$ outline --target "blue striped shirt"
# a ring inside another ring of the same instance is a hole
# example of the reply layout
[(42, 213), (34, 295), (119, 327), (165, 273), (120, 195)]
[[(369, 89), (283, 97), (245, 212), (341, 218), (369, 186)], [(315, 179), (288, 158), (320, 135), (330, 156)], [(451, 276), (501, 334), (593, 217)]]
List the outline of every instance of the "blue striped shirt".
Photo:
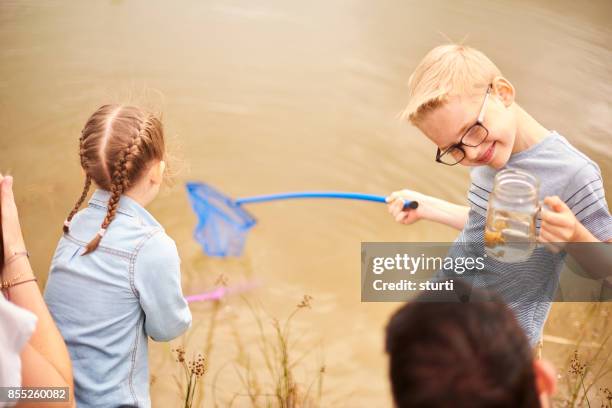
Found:
[[(540, 179), (540, 201), (548, 196), (557, 195), (564, 201), (583, 225), (600, 241), (612, 240), (612, 219), (605, 198), (601, 173), (598, 165), (570, 144), (564, 137), (553, 131), (545, 139), (525, 150), (512, 155), (504, 168), (516, 168), (528, 171)], [(486, 258), (484, 272), (473, 279), (474, 286), (491, 288), (509, 303), (531, 343), (535, 344), (539, 339), (559, 282), (559, 277), (566, 254), (563, 250), (555, 255), (540, 245), (526, 261), (513, 263), (502, 263), (490, 257)], [(484, 232), (489, 198), (497, 171), (487, 165), (472, 168), (471, 175), (471, 185), (467, 196), (470, 206), (469, 218), (450, 252), (450, 256), (463, 257), (484, 255)], [(541, 221), (538, 217), (535, 230), (539, 231)]]

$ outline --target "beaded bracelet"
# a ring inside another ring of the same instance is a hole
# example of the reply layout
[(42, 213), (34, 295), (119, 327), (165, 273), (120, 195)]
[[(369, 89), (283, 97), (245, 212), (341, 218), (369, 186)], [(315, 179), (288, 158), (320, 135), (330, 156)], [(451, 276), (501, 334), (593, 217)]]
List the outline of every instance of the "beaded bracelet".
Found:
[(23, 283), (31, 282), (37, 280), (36, 278), (32, 278), (24, 280), (20, 282), (14, 282), (22, 276), (20, 275), (16, 277), (11, 281), (2, 281), (2, 286), (1, 284), (2, 290), (4, 290), (9, 289), (22, 284)]
[(19, 282), (13, 283), (15, 282), (5, 282), (7, 281), (2, 282), (2, 290), (5, 290), (28, 282), (37, 281), (37, 278), (35, 277), (33, 278), (27, 279)]
[[(0, 284), (0, 289), (4, 290), (21, 283), (15, 283), (23, 276), (23, 272), (19, 273), (19, 274), (9, 281), (2, 281)], [(9, 258), (5, 261), (4, 266), (5, 266), (13, 262), (19, 258), (25, 256), (29, 259), (29, 251), (17, 251)]]

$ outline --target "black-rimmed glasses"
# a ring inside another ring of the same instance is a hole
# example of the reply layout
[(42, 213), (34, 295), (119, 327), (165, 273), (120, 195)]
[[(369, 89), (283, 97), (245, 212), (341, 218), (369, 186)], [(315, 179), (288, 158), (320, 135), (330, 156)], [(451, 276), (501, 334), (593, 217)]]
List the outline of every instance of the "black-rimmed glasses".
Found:
[(483, 120), (487, 102), (492, 88), (492, 84), (489, 84), (476, 123), (469, 127), (461, 137), (459, 142), (450, 146), (443, 151), (441, 151), (438, 147), (436, 155), (436, 162), (448, 165), (455, 165), (462, 161), (465, 157), (465, 151), (463, 146), (472, 147), (476, 147), (483, 143), (487, 139), (489, 132), (487, 128), (482, 123)]

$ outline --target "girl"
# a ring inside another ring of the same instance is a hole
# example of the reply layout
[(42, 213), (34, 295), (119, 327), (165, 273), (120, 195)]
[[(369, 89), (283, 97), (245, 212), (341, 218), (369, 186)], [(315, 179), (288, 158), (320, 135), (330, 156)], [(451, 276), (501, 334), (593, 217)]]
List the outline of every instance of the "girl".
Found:
[[(175, 244), (156, 220), (144, 207), (156, 197), (163, 179), (165, 147), (162, 124), (154, 115), (132, 106), (105, 105), (98, 109), (86, 122), (79, 141), (80, 163), (85, 175), (85, 184), (82, 194), (64, 223), (64, 232), (54, 255), (45, 293), (45, 300), (66, 342), (73, 362), (76, 401), (79, 407), (126, 406), (150, 407), (149, 378), (147, 359), (147, 336), (157, 341), (168, 341), (182, 334), (191, 325), (191, 315), (180, 287), (180, 261)], [(93, 182), (98, 187), (85, 209), (79, 211)]]

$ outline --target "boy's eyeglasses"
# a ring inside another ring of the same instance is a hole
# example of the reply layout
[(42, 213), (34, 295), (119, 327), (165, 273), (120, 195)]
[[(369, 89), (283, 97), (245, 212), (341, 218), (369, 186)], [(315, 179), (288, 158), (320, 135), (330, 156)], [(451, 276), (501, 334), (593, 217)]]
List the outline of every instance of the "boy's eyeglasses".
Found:
[(465, 157), (465, 151), (463, 146), (472, 147), (476, 147), (483, 143), (487, 139), (489, 132), (487, 128), (482, 123), (488, 99), (493, 86), (489, 83), (481, 109), (476, 122), (465, 131), (459, 142), (450, 146), (443, 151), (441, 151), (438, 147), (436, 155), (436, 162), (451, 166), (460, 163)]

